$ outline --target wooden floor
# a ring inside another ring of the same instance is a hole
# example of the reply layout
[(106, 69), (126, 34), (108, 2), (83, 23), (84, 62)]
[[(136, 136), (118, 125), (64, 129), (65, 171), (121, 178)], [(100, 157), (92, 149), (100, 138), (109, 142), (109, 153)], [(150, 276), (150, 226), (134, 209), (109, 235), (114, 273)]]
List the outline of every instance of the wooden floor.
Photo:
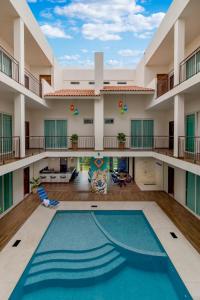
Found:
[[(57, 199), (60, 201), (155, 201), (164, 211), (184, 235), (197, 250), (200, 254), (200, 220), (193, 215), (167, 194), (164, 192), (142, 192), (136, 185), (132, 183), (122, 188), (118, 186), (111, 186), (108, 195), (97, 195), (90, 192), (88, 182), (84, 178), (80, 177), (72, 184), (46, 184), (46, 188), (48, 192), (49, 198)], [(7, 243), (19, 229), (30, 216), (40, 203), (37, 195), (31, 195), (26, 198), (17, 206), (2, 218), (0, 220), (0, 251)]]

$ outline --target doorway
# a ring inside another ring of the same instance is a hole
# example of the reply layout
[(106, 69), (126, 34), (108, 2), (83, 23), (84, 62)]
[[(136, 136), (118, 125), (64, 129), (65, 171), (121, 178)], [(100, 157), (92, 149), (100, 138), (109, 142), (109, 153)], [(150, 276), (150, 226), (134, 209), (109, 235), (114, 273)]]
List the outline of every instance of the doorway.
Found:
[(30, 145), (29, 141), (30, 137), (30, 125), (28, 121), (25, 121), (25, 148), (28, 149), (29, 149)]
[(28, 167), (24, 169), (24, 195), (26, 195), (30, 193), (30, 168)]
[(169, 124), (169, 149), (172, 150), (174, 149), (174, 121), (170, 121)]
[(170, 167), (168, 167), (168, 193), (172, 195), (174, 195), (174, 168)]

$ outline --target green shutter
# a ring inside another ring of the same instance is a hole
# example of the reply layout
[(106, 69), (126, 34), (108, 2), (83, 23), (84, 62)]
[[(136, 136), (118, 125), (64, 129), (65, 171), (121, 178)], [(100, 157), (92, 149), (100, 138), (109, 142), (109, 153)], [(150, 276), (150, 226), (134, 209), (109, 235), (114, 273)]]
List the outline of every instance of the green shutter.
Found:
[(45, 120), (44, 126), (45, 138), (45, 147), (50, 149), (55, 148), (56, 148), (56, 126), (55, 122), (57, 122), (54, 120)]
[(131, 146), (134, 148), (141, 148), (142, 146), (142, 120), (132, 120), (131, 123)]
[(10, 58), (4, 53), (3, 54), (3, 61), (2, 70), (7, 76), (12, 77), (12, 62)]
[(194, 140), (195, 134), (195, 114), (190, 114), (192, 115), (187, 115), (186, 118), (186, 151), (190, 152), (194, 152), (195, 145), (194, 144), (195, 138)]
[(186, 63), (186, 79), (188, 79), (194, 75), (196, 74), (196, 69), (195, 60), (196, 62), (195, 56), (191, 57)]
[(46, 148), (52, 149), (61, 148), (66, 148), (67, 146), (67, 120), (45, 120), (44, 129), (45, 127), (45, 142)]
[(196, 71), (197, 73), (200, 72), (200, 50), (196, 55)]
[(3, 176), (0, 176), (0, 212), (1, 214), (4, 210), (4, 206), (3, 191)]
[(195, 193), (196, 187), (196, 178), (195, 174), (188, 172), (186, 174), (186, 203), (187, 207), (191, 209), (191, 210), (195, 212), (195, 203), (196, 191)]
[(153, 147), (153, 143), (154, 137), (153, 139), (154, 133), (154, 121), (152, 120), (144, 120), (143, 123), (143, 148), (151, 148)]
[(200, 176), (196, 176), (196, 212), (199, 216), (200, 214)]
[(67, 146), (67, 121), (65, 120), (57, 120), (56, 123), (56, 128), (57, 144), (57, 148), (66, 148)]
[(9, 173), (3, 176), (4, 178), (4, 211), (5, 211), (11, 207), (13, 203), (13, 180), (12, 173)]

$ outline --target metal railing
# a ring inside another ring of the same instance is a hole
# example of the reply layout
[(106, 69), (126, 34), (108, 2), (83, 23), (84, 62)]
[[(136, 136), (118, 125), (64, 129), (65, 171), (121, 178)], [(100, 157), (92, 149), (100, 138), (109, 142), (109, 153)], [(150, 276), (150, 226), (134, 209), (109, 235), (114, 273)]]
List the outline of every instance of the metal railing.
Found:
[(179, 138), (179, 158), (180, 158), (188, 160), (192, 160), (195, 164), (197, 161), (200, 161), (200, 137), (196, 136), (186, 137), (187, 136), (182, 136), (180, 137)]
[(83, 149), (94, 149), (95, 145), (95, 140), (94, 136), (78, 136), (78, 140), (77, 143), (72, 143), (71, 138), (72, 137), (66, 136), (36, 136), (28, 136), (30, 137), (26, 137), (26, 148), (27, 152), (30, 151), (36, 152), (51, 151), (58, 151), (67, 150), (74, 149), (72, 150)]
[(181, 62), (180, 67), (180, 83), (181, 83), (192, 77), (198, 73), (200, 72), (200, 47), (199, 47), (186, 58)]
[(173, 137), (165, 136), (126, 136), (126, 140), (124, 143), (120, 143), (118, 140), (117, 136), (105, 136), (104, 139), (104, 148), (107, 149), (121, 149), (140, 150), (145, 151), (145, 150), (166, 149), (170, 149), (170, 144), (173, 144)]
[(42, 97), (42, 85), (40, 81), (32, 74), (27, 70), (25, 68), (25, 74), (24, 83), (25, 87), (37, 95), (41, 97)]
[(19, 82), (19, 64), (17, 60), (12, 56), (1, 46), (0, 47), (0, 71), (2, 72), (17, 82)]
[(17, 160), (20, 156), (20, 138), (18, 137), (0, 137), (0, 162), (1, 164), (5, 164), (6, 162), (16, 158)]

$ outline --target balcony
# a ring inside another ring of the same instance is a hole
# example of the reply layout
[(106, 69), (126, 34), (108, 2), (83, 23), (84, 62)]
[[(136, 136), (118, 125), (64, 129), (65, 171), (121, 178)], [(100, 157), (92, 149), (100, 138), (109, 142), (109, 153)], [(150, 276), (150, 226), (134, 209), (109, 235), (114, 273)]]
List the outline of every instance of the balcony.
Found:
[(35, 94), (40, 97), (42, 97), (42, 85), (40, 81), (32, 74), (27, 70), (25, 68), (24, 83), (25, 87), (31, 91)]
[(94, 150), (95, 146), (95, 140), (94, 136), (78, 136), (78, 140), (76, 144), (71, 141), (71, 137), (61, 136), (29, 136), (31, 137), (26, 137), (26, 155), (34, 155), (34, 154), (43, 152), (48, 151), (75, 151), (80, 150), (78, 151), (87, 150)]
[(195, 75), (200, 72), (200, 48), (197, 48), (194, 52), (189, 55), (185, 60), (181, 62), (180, 67), (180, 83), (181, 83), (187, 80)]
[(18, 137), (0, 137), (0, 165), (5, 164), (12, 161), (20, 158), (20, 138)]
[(0, 71), (17, 82), (19, 82), (19, 64), (15, 58), (10, 55), (1, 45), (0, 47)]
[(183, 136), (181, 137), (179, 137), (179, 158), (189, 161), (193, 163), (199, 164), (200, 162), (200, 137), (196, 136), (187, 137)]

